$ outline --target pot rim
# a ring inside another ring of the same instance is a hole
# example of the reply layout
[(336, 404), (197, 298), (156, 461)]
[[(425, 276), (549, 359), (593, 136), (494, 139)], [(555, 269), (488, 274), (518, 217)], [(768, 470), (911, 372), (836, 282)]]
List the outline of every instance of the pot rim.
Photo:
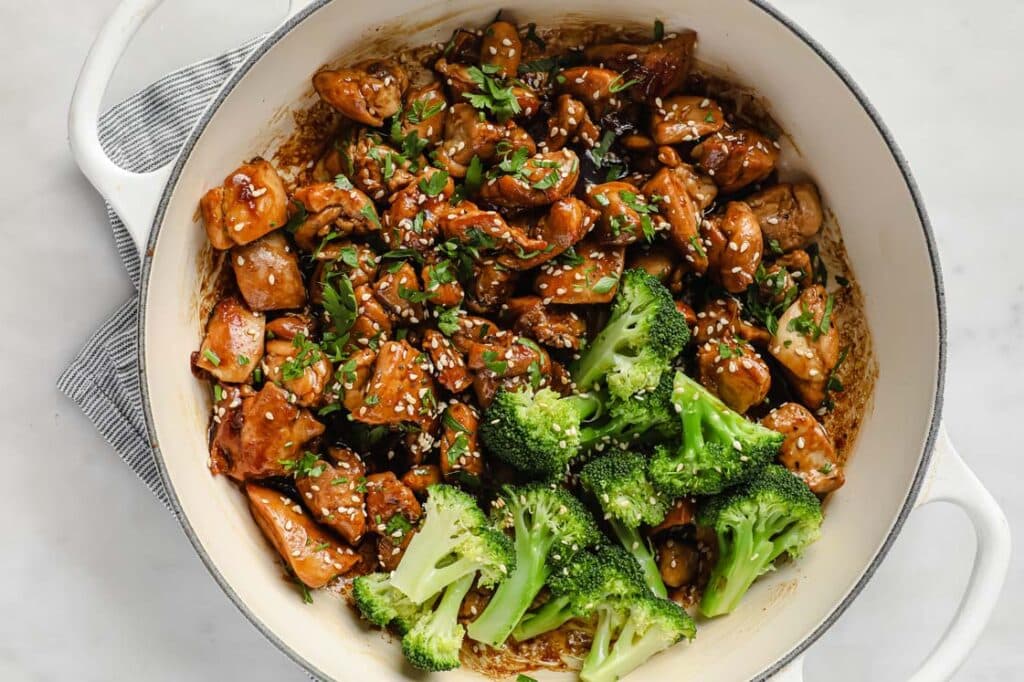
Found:
[[(906, 159), (878, 112), (850, 75), (828, 51), (795, 22), (765, 0), (746, 1), (781, 24), (806, 45), (827, 65), (853, 95), (884, 141), (897, 165), (912, 199), (921, 225), (932, 270), (939, 329), (935, 391), (930, 422), (914, 478), (897, 516), (884, 541), (859, 579), (819, 625), (785, 654), (757, 675), (753, 680), (766, 680), (791, 663), (823, 635), (839, 618), (864, 588), (888, 553), (913, 508), (931, 461), (941, 421), (946, 365), (947, 336), (945, 298), (941, 268), (932, 227), (917, 185)], [(270, 33), (229, 78), (210, 102), (190, 133), (176, 159), (159, 201), (143, 257), (140, 286), (140, 307), (137, 330), (138, 370), (146, 425), (161, 480), (165, 487), (172, 510), (194, 549), (213, 578), (242, 614), (271, 642), (304, 670), (322, 680), (330, 677), (293, 649), (251, 611), (245, 602), (234, 590), (205, 550), (181, 506), (173, 483), (168, 474), (156, 433), (147, 380), (145, 346), (147, 310), (141, 303), (147, 299), (155, 248), (168, 203), (185, 164), (214, 114), (240, 81), (265, 53), (300, 23), (333, 0), (315, 0)]]

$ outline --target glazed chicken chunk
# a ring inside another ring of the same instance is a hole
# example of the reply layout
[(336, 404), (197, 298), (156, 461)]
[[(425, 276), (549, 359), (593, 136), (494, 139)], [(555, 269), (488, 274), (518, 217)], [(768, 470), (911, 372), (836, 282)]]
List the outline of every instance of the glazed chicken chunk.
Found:
[(670, 145), (698, 140), (721, 130), (725, 124), (724, 114), (716, 102), (706, 97), (677, 95), (664, 99), (653, 111), (650, 125), (654, 142), (660, 145)]
[(194, 354), (193, 364), (224, 383), (246, 383), (264, 354), (264, 335), (265, 319), (263, 315), (253, 311), (237, 298), (229, 296), (220, 300), (214, 308), (207, 323), (206, 333), (198, 353)]
[(226, 250), (237, 244), (247, 244), (286, 224), (288, 201), (285, 188), (276, 170), (268, 161), (258, 158), (241, 166), (225, 178), (223, 184), (208, 191), (199, 203), (207, 235), (212, 246), (217, 249)]
[(781, 183), (750, 196), (746, 200), (759, 221), (766, 240), (774, 241), (784, 252), (805, 247), (821, 228), (823, 216), (818, 193), (814, 185), (809, 183)]
[(454, 346), (451, 341), (440, 332), (433, 329), (429, 329), (424, 332), (423, 349), (427, 352), (431, 359), (434, 377), (440, 384), (453, 393), (459, 393), (472, 385), (472, 376), (468, 370), (463, 356)]
[(833, 299), (821, 285), (814, 285), (803, 290), (800, 296), (778, 320), (778, 330), (771, 341), (768, 349), (784, 368), (791, 386), (804, 404), (812, 408), (818, 408), (824, 400), (829, 374), (837, 364), (840, 352), (838, 330), (831, 319)]
[(336, 182), (317, 183), (299, 188), (293, 196), (306, 213), (306, 218), (294, 232), (295, 243), (306, 252), (313, 252), (322, 247), (327, 236), (344, 237), (354, 234), (365, 235), (380, 229), (380, 221), (374, 204), (366, 194), (348, 185), (343, 178), (341, 186)]
[(335, 531), (351, 546), (358, 544), (366, 531), (367, 523), (364, 488), (366, 470), (362, 461), (356, 453), (346, 448), (329, 448), (328, 452), (333, 462), (321, 458), (303, 475), (296, 477), (295, 485), (302, 497), (302, 502), (317, 521)]
[(405, 341), (388, 341), (381, 344), (379, 352), (374, 354), (371, 350), (368, 364), (364, 355), (353, 358), (355, 378), (346, 388), (344, 400), (346, 408), (352, 412), (353, 418), (367, 424), (395, 424), (410, 422), (426, 426), (430, 424), (436, 404), (436, 396), (428, 357)]
[(747, 204), (743, 202), (728, 202), (724, 214), (714, 216), (703, 223), (701, 229), (710, 269), (715, 278), (728, 292), (736, 294), (743, 292), (754, 282), (756, 273), (760, 265), (763, 251), (762, 233), (757, 219)]
[(534, 281), (534, 291), (547, 303), (580, 305), (585, 304), (607, 303), (612, 300), (618, 288), (618, 282), (624, 268), (625, 251), (623, 247), (605, 246), (589, 237), (574, 247), (576, 259), (572, 262), (555, 261), (543, 265)]
[(407, 74), (397, 63), (390, 60), (383, 60), (345, 69), (319, 71), (313, 78), (313, 86), (322, 99), (347, 117), (359, 123), (377, 127), (383, 125), (385, 119), (391, 117), (401, 109), (403, 94), (409, 83)]
[(251, 309), (259, 312), (300, 308), (306, 304), (306, 290), (299, 267), (298, 256), (280, 231), (276, 231), (246, 245), (233, 248), (231, 252), (231, 262), (239, 290)]
[(295, 501), (275, 490), (255, 483), (248, 483), (245, 488), (253, 518), (297, 579), (310, 588), (321, 588), (334, 578), (348, 572), (359, 560), (358, 556), (351, 548), (342, 546), (316, 524)]
[(553, 348), (562, 348), (578, 350), (586, 337), (586, 321), (569, 307), (550, 305), (545, 305), (542, 298), (538, 296), (524, 296), (509, 299), (505, 316), (513, 320), (512, 329), (518, 334), (534, 338), (538, 342)]
[(603, 64), (610, 68), (620, 70), (623, 74), (623, 88), (626, 83), (634, 82), (630, 92), (638, 99), (656, 102), (656, 98), (666, 96), (680, 87), (690, 70), (693, 50), (696, 43), (696, 33), (692, 31), (683, 31), (676, 34), (670, 34), (663, 39), (644, 45), (621, 43), (587, 46), (583, 54), (589, 62)]
[(697, 356), (700, 382), (707, 388), (719, 396), (728, 407), (742, 414), (763, 401), (767, 397), (771, 382), (770, 370), (765, 362), (750, 344), (737, 338), (727, 340), (710, 341), (699, 347)]
[(774, 170), (778, 157), (778, 149), (770, 139), (758, 132), (750, 129), (740, 129), (733, 131), (723, 131), (704, 140), (692, 150), (692, 155), (704, 172), (711, 176), (721, 192), (731, 193), (764, 179)]
[(786, 435), (778, 460), (794, 473), (801, 477), (816, 494), (823, 495), (840, 488), (845, 481), (842, 465), (839, 461), (832, 442), (825, 429), (806, 408), (797, 403), (788, 402), (773, 410), (761, 420), (762, 425)]
[(671, 241), (687, 263), (687, 268), (701, 275), (707, 270), (708, 262), (707, 255), (701, 245), (698, 230), (698, 214), (684, 181), (673, 169), (662, 168), (643, 187), (644, 195), (660, 197), (658, 212), (669, 224), (668, 233)]
[(444, 414), (442, 421), (442, 433), (440, 447), (440, 463), (441, 471), (446, 479), (456, 478), (465, 481), (469, 479), (478, 479), (483, 473), (483, 460), (477, 434), (479, 419), (475, 410), (467, 404), (460, 402), (452, 402)]
[(484, 183), (481, 189), (481, 196), (489, 202), (508, 208), (530, 208), (546, 206), (566, 197), (572, 193), (579, 177), (579, 158), (572, 150), (564, 149), (557, 152), (541, 153), (529, 158), (511, 173), (501, 175)]
[(266, 377), (286, 390), (293, 396), (296, 404), (308, 407), (318, 406), (322, 401), (326, 388), (332, 377), (332, 365), (318, 345), (305, 334), (300, 333), (289, 339), (276, 337), (266, 342), (266, 353), (261, 364)]
[(599, 214), (596, 210), (590, 208), (582, 201), (573, 196), (554, 202), (546, 214), (539, 219), (537, 226), (538, 238), (545, 243), (545, 248), (535, 253), (504, 255), (498, 258), (501, 265), (514, 270), (527, 270), (551, 261), (579, 242), (596, 224)]

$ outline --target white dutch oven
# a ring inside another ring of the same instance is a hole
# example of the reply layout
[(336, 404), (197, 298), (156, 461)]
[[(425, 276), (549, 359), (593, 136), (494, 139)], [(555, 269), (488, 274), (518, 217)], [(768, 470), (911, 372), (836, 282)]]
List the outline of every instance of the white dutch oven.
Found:
[[(991, 613), (1007, 571), (1010, 540), (1005, 516), (953, 448), (940, 423), (945, 341), (942, 282), (928, 221), (907, 166), (873, 109), (842, 69), (800, 29), (760, 0), (632, 0), (507, 0), (499, 5), (513, 17), (554, 26), (566, 18), (649, 23), (657, 16), (668, 26), (697, 29), (700, 60), (729, 70), (740, 83), (754, 84), (802, 151), (791, 163), (815, 178), (840, 225), (863, 292), (880, 370), (874, 400), (847, 468), (847, 484), (829, 503), (822, 539), (801, 560), (759, 580), (734, 615), (703, 624), (695, 644), (677, 646), (640, 669), (633, 679), (736, 680), (777, 676), (800, 680), (800, 654), (840, 616), (871, 576), (912, 510), (937, 499), (961, 505), (976, 527), (978, 544), (971, 580), (954, 621), (914, 679), (946, 679), (965, 658)], [(481, 25), (494, 16), (498, 3), (486, 0), (381, 0), (356, 3), (322, 0), (295, 12), (247, 60), (219, 92), (173, 164), (149, 174), (132, 174), (112, 165), (98, 144), (95, 124), (104, 88), (128, 39), (159, 0), (125, 0), (103, 28), (85, 64), (71, 107), (70, 136), (74, 156), (86, 175), (127, 224), (144, 254), (140, 331), (141, 375), (150, 435), (179, 521), (213, 576), (242, 611), (270, 640), (315, 675), (335, 679), (398, 679), (408, 675), (397, 646), (365, 628), (337, 600), (320, 597), (309, 607), (296, 598), (250, 516), (243, 498), (225, 477), (212, 478), (207, 468), (207, 390), (189, 373), (188, 358), (199, 342), (200, 254), (207, 237), (195, 219), (197, 200), (234, 167), (289, 132), (290, 117), (277, 115), (305, 101), (312, 73), (370, 38), (390, 34), (411, 45), (445, 39), (456, 25)], [(449, 674), (450, 681), (476, 676), (465, 670)]]

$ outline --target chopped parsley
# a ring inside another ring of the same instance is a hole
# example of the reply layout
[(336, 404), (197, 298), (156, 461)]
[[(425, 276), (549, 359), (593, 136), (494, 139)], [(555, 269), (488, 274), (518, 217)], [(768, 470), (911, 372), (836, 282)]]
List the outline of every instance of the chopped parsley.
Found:
[(442, 193), (448, 181), (449, 176), (447, 172), (439, 170), (430, 175), (419, 180), (418, 187), (424, 194), (431, 197), (435, 197)]
[(503, 375), (506, 371), (508, 367), (508, 363), (506, 361), (498, 359), (498, 352), (491, 350), (483, 351), (482, 357), (486, 369), (496, 375)]
[(440, 331), (447, 336), (454, 334), (459, 328), (459, 317), (460, 309), (457, 305), (456, 307), (447, 308), (443, 309), (437, 317), (437, 326)]
[(321, 357), (321, 349), (317, 344), (309, 340), (304, 333), (300, 332), (292, 339), (292, 344), (296, 351), (295, 355), (289, 358), (281, 365), (282, 380), (287, 381), (295, 380), (303, 376), (307, 368), (320, 361)]
[(279, 459), (278, 461), (282, 466), (285, 472), (290, 474), (296, 479), (304, 477), (317, 477), (323, 474), (324, 469), (323, 465), (319, 463), (319, 458), (317, 454), (306, 450), (299, 458), (287, 459)]
[(518, 100), (512, 87), (504, 86), (492, 76), (497, 73), (500, 67), (496, 65), (485, 64), (480, 67), (469, 67), (469, 76), (480, 91), (462, 94), (474, 108), (482, 112), (490, 111), (500, 122), (504, 122), (521, 111)]

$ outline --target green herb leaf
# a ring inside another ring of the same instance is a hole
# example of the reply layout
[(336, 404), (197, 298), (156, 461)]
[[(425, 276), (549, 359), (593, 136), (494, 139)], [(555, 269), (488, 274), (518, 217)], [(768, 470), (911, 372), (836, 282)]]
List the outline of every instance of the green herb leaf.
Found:
[(344, 190), (350, 190), (354, 189), (354, 187), (350, 180), (344, 174), (339, 174), (335, 176), (334, 184), (338, 188)]
[(433, 173), (428, 177), (421, 178), (418, 183), (418, 187), (426, 196), (434, 197), (440, 194), (444, 189), (447, 183), (449, 177), (447, 171), (438, 171)]
[(486, 369), (496, 375), (503, 375), (506, 371), (508, 367), (508, 363), (506, 361), (498, 359), (498, 353), (491, 350), (483, 351), (482, 357)]
[(601, 277), (591, 288), (594, 293), (603, 294), (610, 292), (617, 284), (619, 280), (614, 276), (607, 275)]
[(459, 320), (460, 307), (444, 308), (437, 317), (437, 326), (440, 331), (447, 336), (450, 336), (460, 329)]

